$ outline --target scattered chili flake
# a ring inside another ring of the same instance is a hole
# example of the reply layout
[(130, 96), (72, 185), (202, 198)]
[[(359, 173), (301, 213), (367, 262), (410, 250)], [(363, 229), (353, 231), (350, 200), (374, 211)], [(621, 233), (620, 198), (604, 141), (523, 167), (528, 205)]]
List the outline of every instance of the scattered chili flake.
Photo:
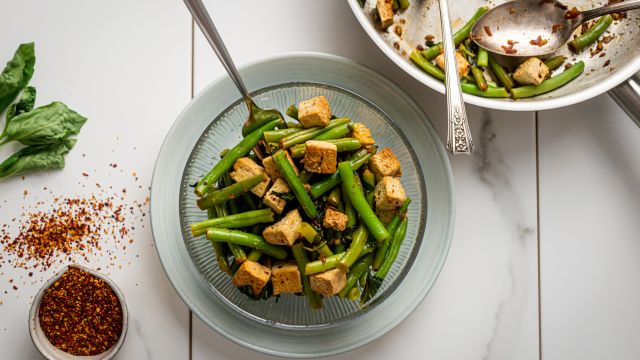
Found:
[(44, 292), (38, 314), (41, 327), (46, 337), (54, 346), (63, 351), (76, 356), (88, 356), (102, 354), (116, 344), (123, 330), (123, 319), (122, 306), (112, 288), (103, 280), (79, 268), (72, 266)]
[(602, 42), (605, 44), (607, 44), (612, 41), (615, 37), (612, 35), (607, 35), (602, 38)]
[(581, 15), (581, 12), (575, 7), (573, 7), (573, 8), (565, 13), (565, 18), (568, 19), (573, 19)]
[(489, 26), (484, 26), (484, 30), (487, 35), (491, 37), (492, 35), (493, 37), (493, 34)]
[(516, 13), (516, 9), (513, 7), (512, 6), (509, 10), (509, 14), (513, 15), (514, 14)]
[(24, 190), (23, 195), (26, 196), (28, 195), (28, 191), (26, 190)]
[(400, 46), (398, 42), (394, 42), (393, 45), (396, 50), (399, 50), (400, 48)]
[(570, 69), (573, 65), (574, 64), (568, 63), (564, 65), (565, 70), (566, 70)]
[(501, 46), (506, 54), (513, 54), (517, 53), (517, 49), (514, 49), (513, 46), (519, 42), (512, 40), (507, 40), (508, 46)]
[(88, 177), (90, 175), (88, 173), (84, 172), (81, 174), (85, 177)]
[(610, 66), (611, 60), (609, 59), (607, 60), (606, 60), (603, 66), (603, 68), (608, 66), (609, 64)]
[(397, 36), (401, 37), (403, 32), (403, 30), (401, 26), (396, 25), (394, 28), (394, 31)]
[(552, 27), (552, 33), (555, 33), (561, 31), (563, 29), (563, 25), (561, 24), (554, 24)]
[(539, 35), (537, 39), (531, 40), (530, 43), (532, 45), (536, 45), (539, 47), (541, 47), (547, 44), (548, 42), (548, 40), (546, 39), (544, 39)]
[(419, 51), (423, 51), (424, 49), (425, 48), (421, 45), (419, 43), (416, 47), (417, 50)]

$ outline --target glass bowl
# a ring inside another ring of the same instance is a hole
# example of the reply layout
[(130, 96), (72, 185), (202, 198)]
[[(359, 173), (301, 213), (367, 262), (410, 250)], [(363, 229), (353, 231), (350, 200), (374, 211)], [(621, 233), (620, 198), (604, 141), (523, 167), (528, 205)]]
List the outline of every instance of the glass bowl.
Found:
[(309, 358), (332, 355), (354, 349), (380, 337), (408, 316), (419, 304), (433, 285), (444, 263), (450, 244), (453, 226), (453, 202), (452, 177), (448, 156), (436, 132), (418, 105), (402, 90), (383, 76), (350, 60), (330, 55), (314, 53), (295, 53), (273, 57), (244, 66), (240, 70), (248, 88), (253, 90), (257, 105), (285, 110), (288, 105), (313, 96), (323, 94), (328, 97), (335, 114), (349, 117), (370, 127), (380, 146), (390, 146), (403, 164), (403, 184), (413, 201), (409, 211), (409, 228), (399, 256), (376, 298), (362, 308), (345, 300), (335, 299), (325, 300), (325, 309), (318, 311), (309, 308), (305, 298), (288, 295), (277, 301), (251, 302), (234, 288), (229, 277), (218, 270), (210, 245), (204, 238), (192, 239), (186, 227), (192, 222), (204, 219), (205, 214), (196, 208), (192, 184), (218, 161), (220, 150), (235, 145), (240, 139), (240, 126), (246, 118), (246, 111), (232, 82), (227, 76), (220, 77), (194, 98), (180, 115), (167, 135), (158, 156), (151, 186), (151, 223), (157, 251), (167, 276), (186, 305), (207, 325), (229, 339), (250, 349), (278, 356)]

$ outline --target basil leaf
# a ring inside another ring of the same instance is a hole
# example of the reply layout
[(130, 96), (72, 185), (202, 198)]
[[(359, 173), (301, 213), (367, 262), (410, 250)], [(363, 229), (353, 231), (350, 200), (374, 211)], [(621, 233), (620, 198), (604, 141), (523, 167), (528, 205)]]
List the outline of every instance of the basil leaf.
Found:
[(19, 115), (13, 118), (9, 123), (6, 130), (7, 134), (7, 141), (14, 140), (26, 145), (45, 145), (55, 143), (71, 135), (78, 134), (87, 119), (69, 108), (64, 104), (60, 102), (54, 102), (50, 104)]
[(7, 111), (6, 117), (6, 121), (5, 130), (10, 121), (16, 116), (30, 111), (34, 108), (36, 97), (36, 91), (35, 87), (29, 86), (24, 89), (17, 103), (10, 105)]
[(8, 62), (6, 66), (0, 75), (0, 113), (4, 111), (15, 98), (18, 94), (29, 82), (34, 72), (35, 58), (35, 52), (34, 43), (29, 43), (25, 44), (21, 44), (16, 51), (12, 60)]
[(19, 175), (32, 172), (63, 168), (65, 164), (64, 156), (73, 148), (77, 140), (73, 139), (65, 139), (56, 144), (41, 146), (29, 146), (17, 152), (0, 164), (0, 179), (15, 175)]

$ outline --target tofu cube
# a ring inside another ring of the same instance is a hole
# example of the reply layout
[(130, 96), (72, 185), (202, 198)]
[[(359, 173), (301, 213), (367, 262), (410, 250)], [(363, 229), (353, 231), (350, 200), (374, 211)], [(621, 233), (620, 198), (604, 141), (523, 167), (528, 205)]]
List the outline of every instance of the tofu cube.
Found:
[(374, 145), (375, 141), (372, 136), (371, 132), (364, 124), (360, 123), (353, 123), (352, 130), (350, 136), (359, 140), (362, 146), (367, 146)]
[(344, 231), (346, 227), (348, 220), (348, 216), (338, 211), (334, 210), (330, 208), (327, 208), (323, 220), (323, 226), (326, 228), (330, 228), (339, 231)]
[[(458, 73), (460, 77), (464, 77), (468, 75), (471, 68), (471, 66), (467, 60), (463, 55), (456, 51), (455, 56), (457, 65)], [(435, 60), (438, 67), (445, 71), (445, 66), (444, 53), (439, 54)]]
[(273, 288), (273, 294), (276, 295), (283, 293), (299, 293), (303, 291), (301, 276), (298, 267), (295, 263), (281, 262), (276, 262), (272, 268), (272, 276), (271, 280)]
[(233, 277), (232, 283), (237, 287), (250, 286), (252, 289), (254, 295), (258, 295), (268, 282), (271, 276), (271, 269), (256, 262), (246, 260), (248, 261), (244, 261)]
[(386, 176), (401, 176), (402, 172), (401, 168), (401, 164), (393, 152), (390, 148), (384, 148), (374, 155), (371, 159), (369, 164), (369, 168), (373, 171), (377, 179), (379, 180)]
[(323, 96), (318, 96), (307, 100), (300, 102), (298, 108), (298, 119), (302, 125), (306, 128), (317, 126), (324, 127), (328, 124), (331, 118), (331, 109), (328, 100)]
[(538, 85), (544, 81), (550, 72), (549, 68), (540, 60), (534, 57), (528, 59), (519, 66), (516, 70), (513, 75), (513, 79), (519, 83), (519, 84), (526, 85), (530, 84), (534, 85)]
[(393, 0), (376, 0), (377, 9), (381, 22), (381, 26), (384, 30), (394, 23), (393, 16), (394, 18), (393, 4)]
[(391, 210), (401, 206), (406, 199), (405, 191), (401, 183), (399, 178), (388, 176), (384, 176), (377, 184), (375, 190), (375, 197), (376, 209), (385, 210)]
[(267, 206), (274, 210), (277, 214), (281, 214), (284, 209), (286, 205), (286, 200), (283, 199), (276, 195), (276, 193), (286, 193), (290, 192), (290, 188), (286, 182), (283, 178), (278, 178), (271, 187), (263, 199), (263, 203)]
[[(237, 160), (233, 166), (234, 170), (230, 174), (230, 176), (234, 181), (239, 182), (257, 174), (264, 173), (266, 174), (265, 169), (261, 166), (255, 163), (250, 157), (244, 157)], [(260, 183), (252, 188), (251, 190), (256, 196), (263, 197), (267, 191), (270, 181), (269, 175)]]
[(346, 272), (343, 270), (338, 268), (334, 268), (321, 273), (315, 274), (310, 276), (310, 284), (312, 290), (326, 297), (334, 295), (340, 292), (346, 285)]
[[(280, 172), (275, 163), (271, 155), (262, 160), (262, 165), (264, 166), (265, 170), (270, 178), (274, 181), (282, 176), (281, 175)], [(290, 155), (289, 151), (284, 151), (287, 158), (291, 164), (296, 174), (300, 174), (293, 160)]]
[(306, 170), (310, 172), (325, 174), (335, 173), (337, 165), (337, 149), (336, 145), (329, 142), (310, 140), (306, 142), (306, 154), (302, 161)]
[(298, 229), (302, 223), (302, 219), (297, 209), (295, 209), (286, 214), (280, 221), (266, 228), (263, 232), (263, 236), (268, 243), (275, 245), (281, 245), (292, 246), (299, 236)]

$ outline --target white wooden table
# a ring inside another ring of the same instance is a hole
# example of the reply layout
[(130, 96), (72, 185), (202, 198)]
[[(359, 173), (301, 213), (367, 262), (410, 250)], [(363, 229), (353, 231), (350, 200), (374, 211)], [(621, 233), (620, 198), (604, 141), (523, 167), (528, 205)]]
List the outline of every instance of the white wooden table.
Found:
[[(559, 110), (531, 113), (511, 113), (468, 108), (478, 149), (474, 156), (452, 158), (455, 179), (456, 229), (449, 257), (434, 288), (413, 315), (381, 339), (335, 359), (530, 359), (637, 359), (640, 352), (640, 200), (640, 131), (606, 94), (586, 103)], [(79, 182), (94, 181), (129, 188), (128, 200), (143, 201), (147, 196), (155, 158), (167, 129), (192, 96), (224, 72), (179, 0), (96, 1), (76, 0), (41, 1), (25, 0), (0, 2), (0, 61), (6, 62), (20, 42), (36, 41), (37, 69), (32, 82), (38, 89), (38, 106), (60, 99), (89, 118), (63, 171), (0, 181), (0, 224), (8, 223), (24, 207), (48, 196), (43, 186), (61, 195), (90, 193), (92, 186), (80, 187)], [(240, 65), (273, 55), (294, 51), (328, 52), (353, 59), (386, 74), (415, 98), (444, 137), (444, 98), (398, 70), (370, 41), (342, 0), (276, 0), (260, 2), (205, 0), (234, 60)], [(155, 251), (148, 221), (134, 231), (136, 241), (124, 256), (130, 264), (108, 272), (125, 291), (132, 323), (120, 359), (269, 359), (222, 338), (190, 314), (167, 281)], [(25, 277), (25, 270), (0, 267), (0, 357), (8, 359), (39, 359), (29, 339), (26, 318), (31, 299), (47, 274), (40, 274), (14, 291), (7, 279)], [(2, 148), (0, 157), (5, 158), (14, 148)], [(90, 172), (91, 181), (82, 178), (84, 171)], [(118, 170), (108, 166), (117, 162)]]

